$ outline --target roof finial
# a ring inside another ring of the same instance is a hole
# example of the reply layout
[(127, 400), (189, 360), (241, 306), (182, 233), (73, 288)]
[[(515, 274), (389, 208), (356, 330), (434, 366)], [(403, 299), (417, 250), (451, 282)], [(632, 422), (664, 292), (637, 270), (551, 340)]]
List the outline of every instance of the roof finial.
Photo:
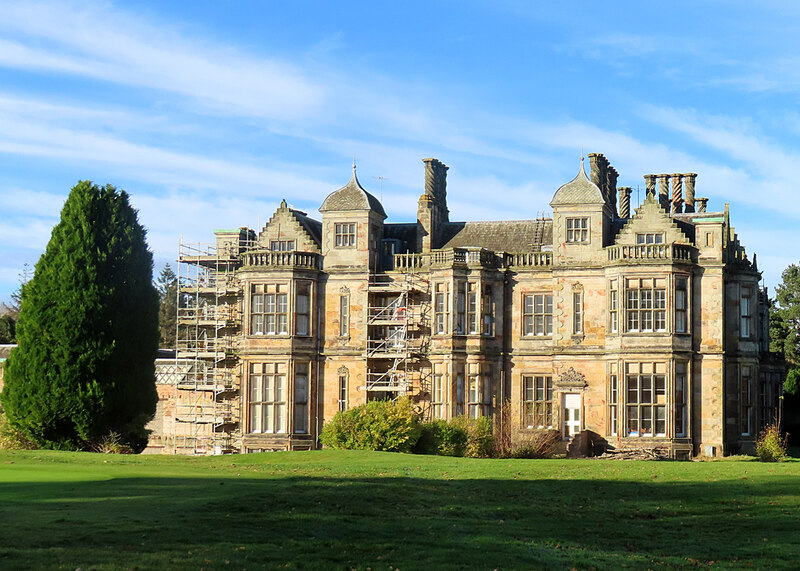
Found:
[(352, 167), (353, 169), (353, 174), (355, 174), (356, 170), (356, 156), (354, 152), (353, 163)]

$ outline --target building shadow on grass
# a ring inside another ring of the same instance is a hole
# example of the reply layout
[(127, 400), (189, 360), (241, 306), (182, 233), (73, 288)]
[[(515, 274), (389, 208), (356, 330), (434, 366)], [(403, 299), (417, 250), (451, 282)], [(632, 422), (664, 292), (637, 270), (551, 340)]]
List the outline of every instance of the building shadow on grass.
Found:
[(127, 478), (89, 482), (0, 484), (0, 535), (0, 567), (5, 568), (206, 568), (417, 569), (491, 569), (634, 568), (715, 566), (719, 567), (794, 568), (800, 547), (797, 480), (777, 475), (765, 485), (744, 479), (701, 483), (654, 483), (583, 480), (436, 480), (407, 477), (365, 478)]

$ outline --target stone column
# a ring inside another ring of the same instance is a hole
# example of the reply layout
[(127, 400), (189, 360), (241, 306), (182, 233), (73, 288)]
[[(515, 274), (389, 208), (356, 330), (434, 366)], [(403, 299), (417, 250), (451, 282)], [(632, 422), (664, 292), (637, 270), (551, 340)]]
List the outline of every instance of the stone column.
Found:
[(618, 187), (619, 207), (619, 217), (622, 219), (626, 219), (630, 217), (630, 205), (631, 187)]
[(652, 174), (646, 174), (644, 176), (646, 183), (646, 196), (655, 196), (656, 180), (656, 175)]
[(695, 212), (695, 183), (697, 175), (696, 173), (688, 173), (684, 175), (686, 184), (685, 189), (685, 212)]
[(681, 213), (683, 210), (683, 190), (682, 192), (683, 175), (679, 173), (671, 174), (672, 178), (672, 190), (671, 213)]
[(669, 206), (670, 201), (669, 196), (669, 191), (670, 175), (666, 174), (658, 174), (657, 177), (659, 181), (659, 195), (658, 197), (660, 205), (666, 210), (669, 211), (670, 207)]

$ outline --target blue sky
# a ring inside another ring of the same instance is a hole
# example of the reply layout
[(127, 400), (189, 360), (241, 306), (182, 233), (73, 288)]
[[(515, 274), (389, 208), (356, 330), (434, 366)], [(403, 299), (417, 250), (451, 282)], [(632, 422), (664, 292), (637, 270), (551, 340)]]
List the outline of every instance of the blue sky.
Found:
[(698, 172), (696, 195), (709, 197), (709, 210), (719, 211), (729, 202), (734, 226), (749, 254), (755, 252), (771, 292), (784, 268), (800, 258), (800, 201), (795, 181), (800, 155), (800, 4), (785, 2), (695, 2), (535, 3), (522, 1), (396, 2), (297, 1), (293, 2), (49, 2), (0, 0), (0, 301), (9, 299), (25, 263), (36, 264), (69, 190), (80, 178), (127, 189), (145, 227), (158, 269), (176, 257), (178, 241), (210, 242), (213, 229), (263, 225), (282, 199), (314, 216), (325, 195), (347, 183), (354, 154), (362, 184), (382, 199), (390, 221), (413, 221), (423, 180), (422, 158), (434, 156), (449, 165), (448, 194), (452, 220), (524, 219), (550, 212), (549, 202), (556, 188), (576, 175), (581, 152), (603, 152), (620, 173), (619, 185), (643, 188), (646, 173)]

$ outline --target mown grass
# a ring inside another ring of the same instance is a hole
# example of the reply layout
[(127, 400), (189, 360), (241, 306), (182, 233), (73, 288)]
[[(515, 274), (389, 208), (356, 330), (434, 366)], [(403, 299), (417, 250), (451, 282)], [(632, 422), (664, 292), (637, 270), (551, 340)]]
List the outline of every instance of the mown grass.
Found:
[(0, 569), (275, 569), (586, 569), (715, 568), (795, 569), (800, 567), (800, 460), (768, 465), (743, 459), (710, 462), (631, 462), (584, 460), (478, 460), (379, 453), (328, 451), (200, 458), (123, 456), (38, 452), (0, 452)]

